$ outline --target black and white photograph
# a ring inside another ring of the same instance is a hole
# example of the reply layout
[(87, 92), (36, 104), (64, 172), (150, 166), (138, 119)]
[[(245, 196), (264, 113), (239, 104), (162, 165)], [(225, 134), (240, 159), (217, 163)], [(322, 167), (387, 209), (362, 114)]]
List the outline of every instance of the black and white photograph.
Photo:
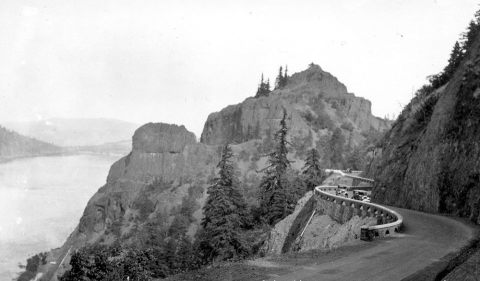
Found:
[(480, 0), (201, 0), (1, 0), (0, 5), (0, 281), (470, 281), (480, 281)]

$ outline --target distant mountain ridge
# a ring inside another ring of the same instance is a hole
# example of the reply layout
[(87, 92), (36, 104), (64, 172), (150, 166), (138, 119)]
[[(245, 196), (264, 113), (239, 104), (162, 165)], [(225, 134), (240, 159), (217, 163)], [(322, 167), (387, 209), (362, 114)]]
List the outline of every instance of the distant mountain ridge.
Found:
[(61, 148), (52, 144), (40, 141), (33, 138), (27, 137), (12, 131), (0, 126), (0, 161), (4, 160), (8, 160), (16, 158), (45, 155), (59, 153), (63, 150)]
[(5, 122), (4, 126), (21, 134), (63, 147), (82, 146), (94, 146), (120, 142), (130, 140), (135, 130), (140, 125), (119, 120), (98, 118), (77, 119), (53, 118), (39, 121), (23, 122)]

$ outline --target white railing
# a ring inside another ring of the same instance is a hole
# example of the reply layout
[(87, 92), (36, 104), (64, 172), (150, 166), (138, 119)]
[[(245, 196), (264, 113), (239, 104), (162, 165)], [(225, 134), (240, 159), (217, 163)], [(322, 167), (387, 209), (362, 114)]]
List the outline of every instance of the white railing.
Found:
[(321, 200), (331, 201), (342, 206), (346, 202), (345, 206), (356, 209), (364, 215), (374, 216), (382, 218), (382, 222), (387, 221), (384, 223), (372, 226), (366, 226), (362, 227), (361, 239), (366, 240), (370, 240), (376, 237), (384, 237), (390, 235), (394, 232), (399, 232), (403, 224), (403, 217), (395, 211), (383, 206), (376, 204), (338, 196), (327, 192), (327, 191), (331, 191), (335, 188), (331, 186), (319, 186), (315, 188), (315, 193), (319, 195)]

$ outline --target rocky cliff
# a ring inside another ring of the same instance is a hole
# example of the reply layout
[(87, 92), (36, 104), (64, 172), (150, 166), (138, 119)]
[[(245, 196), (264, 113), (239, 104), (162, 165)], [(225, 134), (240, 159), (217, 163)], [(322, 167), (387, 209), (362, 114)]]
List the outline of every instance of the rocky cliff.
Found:
[(239, 104), (229, 106), (219, 112), (212, 113), (207, 119), (201, 137), (201, 142), (207, 144), (240, 143), (255, 139), (261, 139), (277, 130), (279, 121), (282, 117), (284, 109), (288, 112), (290, 135), (299, 138), (307, 138), (309, 142), (318, 140), (340, 126), (348, 138), (350, 146), (358, 145), (365, 139), (364, 135), (372, 130), (383, 131), (390, 127), (389, 121), (371, 115), (371, 102), (347, 92), (347, 88), (332, 75), (324, 71), (317, 65), (311, 64), (307, 70), (295, 74), (288, 78), (288, 82), (285, 87), (274, 91), (266, 97), (250, 98)]
[(480, 142), (480, 39), (477, 35), (471, 46), (467, 51), (465, 57), (447, 84), (426, 95), (419, 95), (407, 106), (386, 135), (377, 151), (377, 156), (370, 169), (370, 173), (377, 181), (373, 194), (374, 201), (382, 203), (431, 212), (445, 212), (469, 217), (480, 224), (479, 210), (480, 206)]
[[(71, 242), (78, 239), (82, 243), (91, 243), (99, 241), (112, 241), (133, 231), (141, 230), (146, 223), (155, 220), (163, 220), (163, 230), (167, 230), (184, 198), (189, 198), (193, 209), (191, 215), (198, 210), (205, 193), (205, 187), (209, 178), (213, 175), (219, 154), (216, 147), (205, 145), (197, 142), (194, 134), (188, 131), (182, 126), (149, 123), (136, 130), (133, 137), (132, 152), (127, 156), (122, 158), (112, 165), (106, 183), (90, 200), (81, 219), (78, 227), (70, 238)], [(192, 229), (198, 225), (199, 220), (192, 219)]]
[(187, 234), (193, 236), (201, 221), (202, 214), (201, 209), (205, 200), (208, 183), (215, 173), (220, 154), (220, 145), (230, 141), (236, 158), (235, 162), (239, 171), (243, 194), (251, 205), (256, 203), (257, 187), (262, 174), (257, 172), (265, 167), (266, 153), (271, 150), (273, 133), (277, 130), (285, 109), (288, 117), (288, 137), (291, 143), (289, 158), (293, 161), (292, 166), (298, 169), (303, 165), (303, 157), (307, 149), (315, 147), (321, 150), (324, 163), (329, 163), (327, 145), (334, 131), (338, 131), (347, 139), (345, 151), (365, 143), (369, 134), (375, 134), (387, 129), (389, 125), (388, 121), (372, 116), (369, 101), (347, 92), (346, 87), (330, 74), (314, 64), (307, 69), (290, 77), (286, 86), (260, 98), (248, 98), (242, 103), (228, 107), (208, 117), (200, 142), (196, 142), (196, 137), (182, 126), (163, 124), (147, 124), (136, 130), (132, 137), (132, 152), (112, 165), (105, 185), (91, 198), (77, 227), (57, 255), (60, 260), (70, 247), (77, 248), (90, 243), (101, 242), (109, 244), (120, 240), (124, 243), (138, 243), (153, 230), (155, 235), (164, 238), (174, 234), (177, 228), (187, 225)]

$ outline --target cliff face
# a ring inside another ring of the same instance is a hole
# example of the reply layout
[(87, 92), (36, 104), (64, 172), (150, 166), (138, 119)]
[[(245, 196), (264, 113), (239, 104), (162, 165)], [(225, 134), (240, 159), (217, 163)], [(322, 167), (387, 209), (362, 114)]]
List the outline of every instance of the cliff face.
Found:
[(188, 131), (182, 126), (149, 123), (136, 130), (133, 139), (133, 150), (129, 155), (122, 158), (112, 165), (105, 185), (90, 199), (78, 226), (67, 242), (68, 246), (80, 246), (86, 243), (91, 243), (100, 241), (111, 242), (129, 233), (136, 235), (147, 224), (153, 222), (159, 223), (158, 231), (167, 231), (169, 225), (177, 213), (182, 201), (188, 198), (192, 209), (191, 218), (192, 222), (191, 229), (192, 235), (200, 221), (200, 214), (199, 209), (204, 200), (206, 183), (214, 172), (215, 166), (219, 159), (219, 154), (216, 148), (196, 142), (194, 134)]
[(297, 137), (318, 139), (338, 127), (342, 127), (345, 135), (349, 137), (351, 146), (358, 145), (365, 138), (360, 134), (369, 132), (370, 130), (383, 131), (389, 128), (389, 122), (380, 118), (374, 117), (371, 113), (371, 103), (367, 100), (348, 93), (345, 86), (329, 73), (324, 71), (317, 65), (312, 65), (306, 70), (295, 74), (289, 78), (286, 86), (272, 92), (268, 97), (250, 98), (239, 104), (229, 106), (219, 112), (210, 114), (205, 124), (201, 139), (202, 143), (209, 144), (240, 143), (255, 139), (262, 139), (278, 129), (278, 124), (283, 115), (283, 110), (288, 111), (290, 135)]
[(382, 203), (432, 212), (447, 212), (469, 217), (480, 224), (479, 210), (480, 202), (480, 142), (480, 40), (478, 36), (450, 81), (445, 85), (429, 95), (416, 97), (406, 108), (386, 135), (369, 172), (377, 181), (373, 194), (374, 201)]
[(208, 184), (215, 175), (222, 145), (231, 142), (241, 182), (242, 193), (250, 203), (256, 202), (258, 185), (262, 174), (257, 172), (265, 167), (266, 155), (272, 148), (272, 134), (279, 129), (279, 123), (285, 110), (287, 114), (288, 137), (291, 144), (289, 156), (294, 169), (302, 168), (305, 151), (316, 146), (321, 152), (325, 165), (328, 161), (328, 143), (335, 129), (347, 138), (346, 146), (351, 148), (362, 144), (369, 133), (386, 130), (390, 123), (371, 115), (370, 102), (347, 92), (346, 87), (330, 74), (321, 70), (319, 66), (313, 65), (308, 70), (292, 75), (283, 89), (273, 91), (268, 97), (249, 98), (240, 104), (227, 107), (220, 112), (211, 114), (206, 122), (200, 144), (193, 134), (181, 126), (162, 124), (147, 124), (136, 130), (132, 137), (132, 152), (112, 165), (105, 185), (91, 198), (77, 227), (63, 247), (63, 253), (71, 247), (76, 248), (88, 243), (101, 242), (109, 244), (120, 239), (124, 243), (135, 243), (154, 229), (154, 234), (164, 238), (170, 236), (176, 225), (187, 225), (187, 234), (193, 237), (202, 219), (202, 207), (205, 201)]

